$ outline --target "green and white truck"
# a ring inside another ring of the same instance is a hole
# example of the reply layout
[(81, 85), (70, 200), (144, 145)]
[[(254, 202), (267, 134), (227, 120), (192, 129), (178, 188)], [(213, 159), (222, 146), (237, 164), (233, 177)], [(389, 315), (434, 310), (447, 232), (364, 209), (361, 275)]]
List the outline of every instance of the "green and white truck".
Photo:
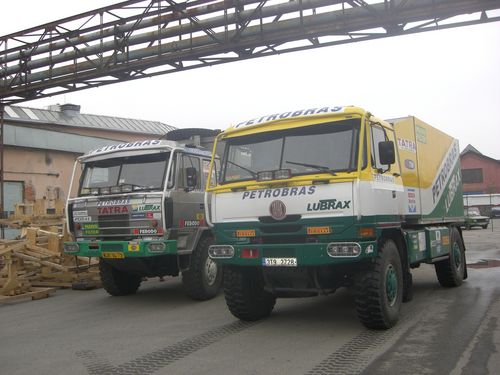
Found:
[(221, 155), (221, 168), (216, 171), (215, 158), (211, 168), (219, 177), (208, 184), (206, 200), (212, 202), (207, 217), (213, 227), (216, 243), (209, 248), (210, 257), (225, 269), (224, 292), (227, 305), (233, 315), (244, 320), (256, 320), (270, 315), (278, 297), (298, 297), (330, 294), (340, 287), (352, 287), (359, 320), (370, 329), (388, 329), (397, 322), (402, 302), (410, 300), (412, 295), (412, 270), (424, 263), (433, 264), (440, 284), (447, 287), (459, 286), (467, 276), (464, 245), (460, 227), (464, 220), (458, 141), (413, 116), (384, 122), (358, 106), (314, 108), (278, 113), (249, 120), (232, 127), (217, 136), (213, 151)]
[(213, 242), (213, 236), (206, 223), (204, 212), (204, 187), (207, 182), (211, 153), (202, 147), (166, 140), (146, 140), (105, 146), (80, 157), (75, 164), (70, 191), (72, 195), (67, 202), (67, 225), (75, 241), (64, 243), (64, 251), (68, 254), (100, 258), (99, 269), (103, 286), (108, 293), (115, 296), (131, 294), (136, 292), (143, 278), (150, 277), (176, 276), (182, 273), (182, 282), (187, 293), (192, 299), (203, 300), (214, 297), (220, 288), (222, 277), (221, 269), (208, 256), (208, 248)]

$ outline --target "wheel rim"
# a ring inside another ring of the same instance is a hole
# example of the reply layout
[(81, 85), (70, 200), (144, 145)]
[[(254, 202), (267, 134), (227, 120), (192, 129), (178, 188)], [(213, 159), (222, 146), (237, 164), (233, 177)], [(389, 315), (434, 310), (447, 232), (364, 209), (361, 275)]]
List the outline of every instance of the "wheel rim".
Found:
[(453, 245), (453, 260), (455, 267), (457, 270), (460, 269), (462, 262), (461, 250), (459, 245), (456, 241)]
[(205, 263), (205, 273), (207, 284), (211, 286), (216, 282), (217, 274), (217, 265), (211, 258), (207, 258), (206, 262)]
[(386, 276), (386, 292), (387, 300), (390, 306), (394, 305), (396, 301), (397, 295), (398, 284), (396, 271), (392, 264), (390, 264), (387, 269)]

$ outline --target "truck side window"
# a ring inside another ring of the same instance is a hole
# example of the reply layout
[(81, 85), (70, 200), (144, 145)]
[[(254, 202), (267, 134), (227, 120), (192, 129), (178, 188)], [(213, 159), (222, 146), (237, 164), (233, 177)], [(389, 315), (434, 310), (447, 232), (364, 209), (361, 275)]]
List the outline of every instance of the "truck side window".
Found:
[(179, 172), (179, 186), (177, 187), (184, 188), (189, 188), (188, 181), (187, 182), (189, 171), (188, 173), (188, 169), (194, 168), (196, 170), (197, 180), (196, 184), (195, 189), (201, 189), (201, 183), (200, 162), (198, 157), (182, 154), (181, 156)]
[(387, 166), (385, 166), (380, 163), (378, 146), (379, 142), (386, 141), (387, 137), (385, 132), (381, 126), (375, 125), (371, 125), (371, 156), (372, 166), (377, 169), (382, 169)]

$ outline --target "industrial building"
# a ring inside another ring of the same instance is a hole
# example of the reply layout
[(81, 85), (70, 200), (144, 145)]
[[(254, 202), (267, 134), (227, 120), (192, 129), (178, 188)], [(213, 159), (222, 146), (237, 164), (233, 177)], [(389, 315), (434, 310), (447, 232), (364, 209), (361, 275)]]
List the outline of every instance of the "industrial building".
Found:
[(107, 144), (126, 142), (142, 139), (158, 139), (175, 128), (160, 122), (80, 113), (80, 105), (64, 104), (51, 106), (47, 109), (39, 109), (17, 106), (6, 106), (4, 114), (3, 147), (4, 181), (4, 199), (3, 218), (13, 211), (16, 203), (29, 204), (41, 199), (47, 200), (47, 210), (51, 211), (51, 203), (57, 199), (66, 200), (74, 162), (77, 157), (91, 150)]

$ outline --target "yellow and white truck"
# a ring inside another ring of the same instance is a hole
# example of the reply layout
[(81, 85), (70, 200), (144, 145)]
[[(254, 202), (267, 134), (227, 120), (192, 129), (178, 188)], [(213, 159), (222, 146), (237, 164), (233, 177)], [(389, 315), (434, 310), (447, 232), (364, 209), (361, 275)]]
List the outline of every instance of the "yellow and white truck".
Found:
[(464, 245), (460, 227), (464, 220), (458, 141), (413, 116), (384, 122), (358, 106), (314, 108), (278, 113), (249, 120), (235, 125), (217, 136), (213, 154), (222, 155), (221, 166), (213, 160), (211, 167), (218, 177), (216, 181), (207, 185), (207, 215), (216, 237), (216, 244), (209, 248), (210, 257), (225, 268), (224, 287), (226, 302), (232, 314), (243, 320), (256, 320), (270, 315), (277, 297), (295, 297), (328, 294), (340, 287), (353, 287), (359, 320), (369, 328), (388, 329), (397, 322), (402, 302), (411, 299), (412, 279), (411, 270), (423, 263), (434, 264), (439, 283), (448, 287), (459, 286), (467, 276)]

